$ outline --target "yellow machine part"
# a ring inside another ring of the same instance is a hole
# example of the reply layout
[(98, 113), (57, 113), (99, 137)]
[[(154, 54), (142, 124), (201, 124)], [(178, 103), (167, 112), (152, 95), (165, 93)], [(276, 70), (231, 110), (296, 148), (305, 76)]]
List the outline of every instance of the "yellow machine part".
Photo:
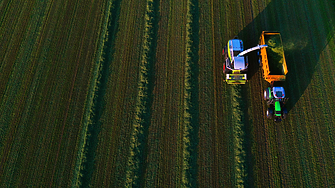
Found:
[(247, 81), (247, 75), (245, 74), (236, 74), (232, 73), (234, 74), (227, 74), (226, 77), (226, 82), (229, 84), (245, 84)]

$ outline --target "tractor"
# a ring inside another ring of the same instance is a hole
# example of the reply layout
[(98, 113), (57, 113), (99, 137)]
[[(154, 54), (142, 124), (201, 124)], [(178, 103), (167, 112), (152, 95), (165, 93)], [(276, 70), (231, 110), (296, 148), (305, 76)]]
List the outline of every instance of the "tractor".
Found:
[(266, 114), (267, 118), (270, 119), (274, 119), (275, 122), (280, 122), (287, 117), (288, 110), (287, 112), (287, 110), (284, 106), (288, 98), (285, 98), (285, 91), (283, 87), (269, 87), (264, 90), (264, 100), (268, 101), (267, 102), (268, 108)]
[(245, 84), (247, 80), (248, 58), (245, 54), (255, 50), (258, 50), (264, 47), (268, 47), (265, 45), (258, 45), (255, 47), (251, 48), (247, 50), (244, 50), (243, 43), (244, 42), (236, 37), (233, 39), (229, 40), (226, 46), (223, 50), (224, 59), (223, 70), (223, 71), (225, 75), (225, 81), (229, 84)]

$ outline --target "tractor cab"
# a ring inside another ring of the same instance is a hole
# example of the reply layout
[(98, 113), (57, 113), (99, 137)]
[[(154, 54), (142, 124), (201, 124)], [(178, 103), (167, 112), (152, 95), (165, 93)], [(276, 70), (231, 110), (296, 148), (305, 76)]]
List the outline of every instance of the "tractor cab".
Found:
[(226, 79), (225, 79), (228, 84), (245, 84), (247, 80), (247, 76), (246, 72), (248, 66), (247, 57), (243, 56), (239, 56), (239, 55), (244, 49), (242, 40), (238, 39), (233, 39), (228, 41), (227, 46), (224, 48), (223, 53), (225, 60), (223, 66), (223, 71), (225, 74)]
[(243, 41), (239, 39), (231, 39), (233, 40), (229, 40), (227, 46), (226, 45), (226, 50), (227, 52), (225, 61), (227, 72), (233, 71), (234, 70), (238, 70), (239, 72), (243, 71), (247, 69), (248, 65), (247, 57), (241, 56), (238, 55), (244, 50), (243, 45)]
[(284, 106), (286, 102), (289, 99), (285, 98), (285, 91), (283, 87), (268, 87), (264, 92), (264, 100), (268, 101), (267, 102), (268, 107), (269, 107), (266, 114), (268, 119), (274, 119), (275, 122), (280, 122), (287, 117), (287, 110)]
[(283, 87), (273, 87), (273, 94), (276, 99), (281, 99), (285, 98), (285, 91)]
[(225, 59), (223, 66), (223, 71), (225, 75), (225, 81), (229, 84), (245, 84), (247, 80), (248, 57), (246, 54), (253, 51), (258, 50), (259, 50), (264, 47), (267, 47), (267, 45), (258, 45), (252, 48), (245, 50), (244, 49), (242, 40), (236, 38), (234, 39), (229, 40), (226, 46), (223, 50), (223, 54)]

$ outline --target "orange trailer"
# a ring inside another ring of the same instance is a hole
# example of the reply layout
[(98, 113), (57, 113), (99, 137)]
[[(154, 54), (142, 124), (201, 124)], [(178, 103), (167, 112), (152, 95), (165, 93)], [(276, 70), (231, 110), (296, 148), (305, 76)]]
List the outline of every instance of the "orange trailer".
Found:
[(266, 45), (269, 47), (265, 48), (261, 48), (258, 53), (259, 57), (259, 63), (262, 68), (263, 72), (263, 76), (265, 80), (271, 84), (272, 84), (276, 81), (283, 81), (286, 79), (286, 75), (288, 72), (283, 48), (281, 36), (279, 32), (271, 32), (263, 31), (260, 37), (259, 44), (260, 45)]

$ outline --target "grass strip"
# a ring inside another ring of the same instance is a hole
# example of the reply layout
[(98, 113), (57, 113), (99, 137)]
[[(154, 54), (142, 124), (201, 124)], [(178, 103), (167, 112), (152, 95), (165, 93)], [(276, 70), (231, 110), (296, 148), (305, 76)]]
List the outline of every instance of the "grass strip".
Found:
[(187, 13), (186, 36), (186, 42), (187, 40), (186, 49), (185, 76), (184, 79), (185, 86), (184, 87), (184, 118), (183, 149), (183, 154), (182, 187), (197, 187), (197, 153), (199, 121), (199, 95), (198, 82), (199, 67), (198, 63), (199, 37), (199, 15), (198, 0), (187, 0)]
[(280, 35), (265, 35), (265, 44), (267, 44), (269, 46), (266, 48), (268, 60), (270, 72), (271, 75), (283, 75), (284, 73), (283, 67), (284, 59), (284, 53), (283, 46), (281, 40)]
[(133, 124), (133, 129), (130, 140), (129, 156), (128, 161), (126, 175), (125, 187), (142, 187), (144, 183), (144, 174), (146, 166), (145, 162), (146, 160), (146, 147), (147, 141), (148, 129), (150, 125), (150, 119), (151, 117), (150, 108), (152, 101), (152, 92), (153, 84), (152, 80), (155, 55), (155, 51), (157, 43), (157, 38), (158, 18), (157, 20), (159, 1), (157, 0), (147, 0), (145, 17), (144, 36), (142, 47), (142, 54), (139, 71), (138, 91), (137, 100), (136, 98), (135, 116)]
[(93, 75), (90, 86), (86, 101), (86, 108), (85, 113), (83, 119), (83, 124), (79, 143), (76, 163), (74, 172), (74, 176), (72, 182), (72, 187), (77, 187), (86, 186), (86, 184), (83, 184), (83, 181), (88, 182), (90, 178), (85, 177), (93, 172), (86, 171), (89, 170), (84, 168), (88, 166), (89, 159), (88, 161), (87, 159), (89, 152), (90, 147), (89, 143), (92, 142), (92, 136), (97, 136), (97, 131), (92, 134), (92, 130), (94, 130), (96, 123), (96, 114), (99, 109), (97, 107), (97, 103), (100, 97), (101, 80), (102, 76), (103, 68), (105, 61), (104, 57), (108, 49), (106, 48), (109, 38), (109, 27), (110, 22), (113, 18), (113, 6), (115, 1), (109, 0), (106, 5), (106, 8), (104, 16), (104, 21), (102, 27), (101, 33), (100, 40), (98, 47), (95, 66), (93, 68)]
[(232, 121), (233, 135), (234, 141), (233, 139), (234, 157), (234, 167), (235, 167), (234, 171), (235, 181), (234, 183), (235, 187), (242, 187), (246, 186), (246, 180), (247, 176), (246, 165), (245, 138), (246, 136), (245, 131), (245, 127), (243, 122), (245, 122), (245, 117), (243, 109), (244, 109), (242, 96), (242, 92), (241, 85), (233, 85), (231, 90), (232, 94)]

